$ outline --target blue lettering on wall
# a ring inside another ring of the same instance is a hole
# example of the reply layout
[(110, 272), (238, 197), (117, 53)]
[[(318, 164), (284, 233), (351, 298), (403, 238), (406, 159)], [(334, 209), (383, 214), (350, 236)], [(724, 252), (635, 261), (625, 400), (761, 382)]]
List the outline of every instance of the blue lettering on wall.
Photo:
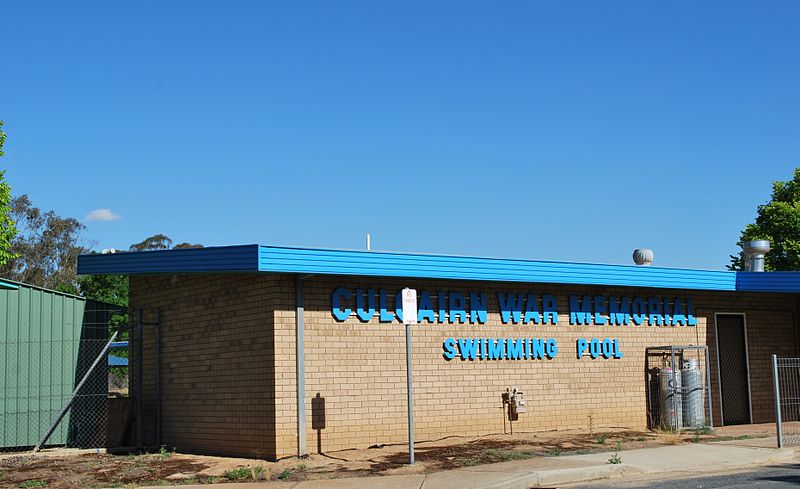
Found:
[(577, 358), (580, 359), (587, 355), (592, 359), (596, 359), (600, 357), (607, 359), (619, 359), (623, 357), (623, 353), (621, 352), (618, 339), (612, 339), (606, 338), (601, 340), (597, 338), (588, 339), (579, 337), (576, 341), (576, 350)]
[(535, 359), (540, 359), (544, 358), (545, 350), (545, 341), (542, 339), (530, 339), (529, 342), (531, 346), (531, 357)]
[(687, 314), (688, 326), (697, 326), (697, 320), (694, 315), (694, 311), (693, 304), (691, 300), (692, 299), (687, 299)]
[(465, 309), (465, 302), (463, 294), (456, 292), (449, 292), (449, 304), (450, 308), (449, 315), (450, 323), (454, 323), (456, 319), (462, 324), (467, 321), (467, 313)]
[(527, 359), (531, 360), (552, 359), (556, 357), (558, 353), (557, 341), (552, 338), (447, 338), (442, 344), (442, 354), (445, 359), (451, 360), (457, 357), (463, 360), (518, 360)]
[(446, 300), (446, 295), (444, 291), (438, 291), (438, 304), (439, 308), (438, 313), (438, 317), (437, 319), (438, 323), (444, 323), (446, 318), (446, 307), (447, 309)]
[[(489, 310), (496, 309), (503, 324), (528, 325), (558, 325), (557, 301), (554, 295), (523, 292), (496, 292), (497, 304), (490, 304), (486, 292), (474, 291), (438, 291), (436, 297), (426, 290), (420, 290), (418, 294), (418, 322), (430, 324), (487, 324)], [(626, 326), (631, 325), (640, 326), (646, 323), (651, 326), (697, 326), (698, 322), (691, 299), (676, 297), (623, 297), (585, 294), (568, 296), (569, 325)], [(402, 304), (400, 291), (395, 292), (394, 303), (390, 305), (390, 293), (385, 289), (359, 288), (351, 289), (340, 287), (334, 290), (331, 297), (331, 314), (340, 323), (355, 315), (361, 322), (370, 322), (377, 316), (380, 323), (402, 322)], [(482, 354), (488, 355), (488, 349), (484, 349)]]
[(449, 360), (453, 359), (456, 355), (456, 342), (453, 338), (449, 338), (444, 341), (443, 346), (443, 351), (444, 349), (443, 355), (445, 359)]
[(506, 351), (508, 359), (521, 359), (523, 349), (522, 345), (524, 340), (520, 339), (506, 339)]
[(500, 359), (504, 358), (505, 354), (505, 339), (501, 338), (495, 339), (489, 338), (487, 339), (488, 347), (488, 359)]
[(422, 291), (419, 296), (418, 303), (418, 322), (422, 323), (423, 319), (429, 323), (435, 323), (435, 316), (429, 291)]
[(379, 289), (379, 321), (383, 323), (390, 322), (394, 321), (395, 317), (394, 312), (389, 310), (387, 306), (387, 294), (385, 289)]
[(628, 325), (630, 320), (631, 300), (629, 297), (623, 297), (618, 301), (616, 297), (612, 296), (609, 300), (609, 311), (610, 323), (613, 325)]
[(361, 321), (368, 322), (375, 314), (375, 310), (374, 289), (368, 289), (366, 296), (367, 307), (365, 307), (365, 297), (363, 289), (357, 289), (356, 294), (356, 307), (357, 315)]
[(506, 294), (498, 291), (497, 295), (501, 317), (501, 321), (506, 324), (512, 321), (516, 324), (520, 322), (523, 309), (522, 304), (523, 300), (522, 296), (514, 293), (510, 293)]
[(549, 338), (546, 343), (546, 355), (548, 359), (552, 359), (557, 355), (558, 351), (557, 343), (555, 339)]
[(351, 293), (347, 289), (341, 288), (334, 289), (332, 296), (332, 313), (335, 319), (339, 321), (344, 321), (351, 315), (351, 309), (345, 307), (343, 303), (344, 301), (348, 301), (351, 297)]
[(558, 322), (557, 301), (555, 297), (551, 295), (547, 294), (542, 296), (543, 324), (547, 324), (556, 325)]
[(604, 296), (594, 296), (594, 324), (599, 325), (605, 325), (608, 319), (606, 315), (607, 315), (608, 311), (608, 299)]
[(470, 322), (474, 324), (477, 323), (484, 324), (487, 320), (487, 297), (485, 292), (478, 293), (472, 292), (470, 294)]
[(538, 302), (537, 297), (533, 294), (528, 294), (527, 296), (525, 310), (523, 318), (523, 324), (528, 324), (532, 322), (535, 324), (540, 324), (541, 320), (541, 315), (538, 309)]
[(646, 316), (645, 311), (645, 303), (643, 298), (639, 297), (635, 297), (631, 304), (632, 319), (635, 325), (642, 325), (644, 321)]
[(660, 325), (664, 325), (664, 318), (662, 314), (662, 305), (661, 300), (657, 298), (652, 297), (647, 300), (649, 313), (648, 318), (648, 322), (650, 326)]
[(584, 296), (582, 302), (577, 296), (573, 295), (569, 297), (570, 311), (570, 324), (590, 324), (591, 312), (591, 298), (587, 295)]
[(673, 321), (673, 325), (681, 326), (685, 326), (687, 322), (684, 308), (683, 303), (680, 298), (674, 298), (673, 316), (672, 314)]
[(477, 354), (478, 344), (478, 340), (474, 339), (468, 339), (458, 338), (457, 343), (458, 347), (462, 360), (467, 359), (475, 360)]

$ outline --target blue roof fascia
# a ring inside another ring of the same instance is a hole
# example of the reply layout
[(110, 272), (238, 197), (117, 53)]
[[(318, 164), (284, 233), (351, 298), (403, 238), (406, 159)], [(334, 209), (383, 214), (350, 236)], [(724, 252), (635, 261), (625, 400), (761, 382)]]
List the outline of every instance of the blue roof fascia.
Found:
[(83, 275), (104, 274), (123, 274), (251, 272), (437, 279), (617, 286), (725, 291), (762, 292), (800, 292), (800, 272), (739, 272), (560, 262), (367, 251), (319, 249), (252, 245), (239, 245), (207, 248), (108, 254), (83, 255), (78, 258), (78, 273)]
[(736, 272), (736, 290), (746, 292), (800, 292), (800, 272)]
[(9, 289), (19, 289), (18, 285), (0, 280), (0, 288)]
[(78, 275), (124, 275), (169, 273), (258, 272), (258, 245), (238, 245), (230, 246), (183, 249), (105, 254), (82, 255), (78, 257)]
[(376, 276), (440, 279), (599, 285), (731, 291), (736, 290), (736, 280), (734, 272), (677, 269), (667, 268), (537, 261), (398, 253), (330, 250), (260, 246), (259, 251), (259, 272)]

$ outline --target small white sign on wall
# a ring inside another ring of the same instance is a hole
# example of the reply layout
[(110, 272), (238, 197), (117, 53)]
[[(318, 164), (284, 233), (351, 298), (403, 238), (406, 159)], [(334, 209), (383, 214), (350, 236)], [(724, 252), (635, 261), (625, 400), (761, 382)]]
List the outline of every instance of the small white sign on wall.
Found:
[(417, 306), (417, 290), (409, 288), (404, 288), (402, 291), (402, 304), (403, 324), (417, 324), (418, 311)]

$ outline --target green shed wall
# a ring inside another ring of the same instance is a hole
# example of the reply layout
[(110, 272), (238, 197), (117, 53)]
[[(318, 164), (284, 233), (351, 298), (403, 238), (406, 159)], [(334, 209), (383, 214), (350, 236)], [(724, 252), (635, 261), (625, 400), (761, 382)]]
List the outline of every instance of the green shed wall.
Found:
[[(18, 283), (19, 289), (0, 288), (0, 404), (0, 447), (21, 447), (35, 445), (55, 418), (74, 388), (84, 313), (86, 301), (80, 298), (27, 286)], [(67, 444), (69, 419), (65, 419), (51, 437), (47, 445)]]

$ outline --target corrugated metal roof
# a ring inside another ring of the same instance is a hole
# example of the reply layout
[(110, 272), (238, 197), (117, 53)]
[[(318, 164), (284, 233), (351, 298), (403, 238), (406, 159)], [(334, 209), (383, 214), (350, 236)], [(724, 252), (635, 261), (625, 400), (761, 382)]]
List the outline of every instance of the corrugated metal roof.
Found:
[(18, 285), (8, 282), (1, 280), (0, 281), (0, 288), (9, 289), (18, 289), (19, 287)]
[(82, 300), (86, 300), (85, 298), (74, 294), (46, 288), (26, 283), (16, 281), (5, 278), (0, 279), (0, 284), (4, 284), (4, 288), (11, 289), (28, 288), (59, 295), (63, 296)]

